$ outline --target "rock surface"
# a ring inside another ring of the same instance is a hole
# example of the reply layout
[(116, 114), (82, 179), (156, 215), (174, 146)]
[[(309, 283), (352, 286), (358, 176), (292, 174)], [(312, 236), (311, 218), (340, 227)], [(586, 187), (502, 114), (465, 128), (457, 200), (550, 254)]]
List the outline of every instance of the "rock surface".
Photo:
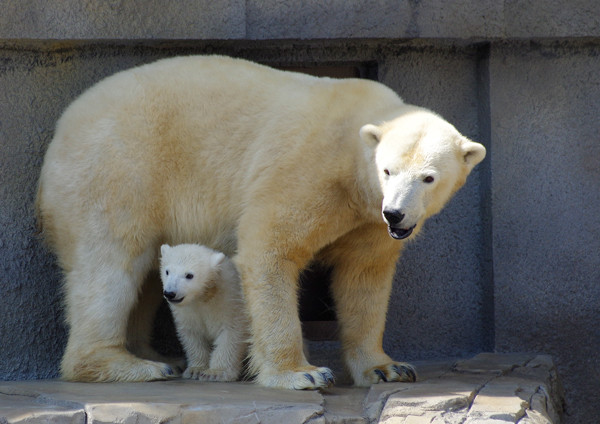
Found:
[(196, 381), (178, 380), (144, 383), (73, 383), (51, 380), (0, 382), (0, 423), (51, 423), (55, 424), (102, 423), (288, 423), (454, 423), (558, 423), (562, 412), (563, 394), (551, 357), (545, 355), (523, 354), (496, 354), (484, 353), (467, 360), (428, 361), (416, 364), (419, 374), (418, 383), (384, 383), (365, 388), (338, 386), (323, 391), (290, 391), (263, 388), (247, 382), (231, 383), (201, 383)]

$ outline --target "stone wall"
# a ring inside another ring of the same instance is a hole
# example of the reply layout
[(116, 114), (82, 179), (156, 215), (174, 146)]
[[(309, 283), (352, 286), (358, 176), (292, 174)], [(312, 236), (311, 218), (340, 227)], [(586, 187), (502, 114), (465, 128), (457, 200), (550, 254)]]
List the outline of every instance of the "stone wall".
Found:
[(1, 1), (0, 32), (0, 215), (1, 314), (0, 380), (55, 378), (66, 335), (61, 316), (60, 275), (53, 258), (37, 241), (31, 205), (41, 162), (60, 112), (84, 89), (118, 70), (177, 54), (223, 53), (281, 66), (375, 63), (378, 79), (396, 90), (406, 101), (431, 108), (456, 125), (461, 132), (485, 144), (490, 154), (447, 208), (427, 223), (423, 234), (407, 248), (399, 264), (388, 319), (385, 347), (394, 356), (411, 360), (466, 355), (489, 350), (544, 352), (554, 357), (567, 390), (567, 422), (589, 422), (597, 411), (585, 402), (600, 391), (600, 230), (600, 119), (600, 3), (589, 0), (547, 2), (544, 6), (520, 0), (443, 2), (439, 0), (359, 2), (207, 1), (172, 2), (161, 8), (138, 0), (38, 2), (27, 0), (17, 2)]

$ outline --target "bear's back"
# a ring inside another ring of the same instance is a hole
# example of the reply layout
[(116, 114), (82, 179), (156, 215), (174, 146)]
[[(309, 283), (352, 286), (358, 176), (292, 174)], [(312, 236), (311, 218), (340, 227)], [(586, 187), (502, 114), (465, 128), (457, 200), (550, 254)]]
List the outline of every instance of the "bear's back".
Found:
[[(80, 96), (64, 113), (57, 126), (55, 137), (49, 147), (42, 172), (43, 192), (39, 205), (49, 227), (68, 228), (77, 220), (82, 221), (76, 233), (83, 233), (88, 217), (96, 212), (85, 209), (99, 204), (110, 221), (115, 236), (132, 241), (131, 251), (143, 251), (150, 242), (159, 239), (175, 244), (193, 240), (217, 247), (228, 255), (235, 252), (237, 221), (250, 204), (268, 200), (293, 203), (302, 202), (301, 197), (314, 198), (314, 192), (347, 185), (354, 187), (353, 177), (356, 163), (363, 160), (363, 146), (358, 134), (361, 125), (378, 120), (402, 105), (402, 101), (393, 91), (378, 83), (361, 80), (336, 80), (277, 70), (243, 60), (216, 56), (190, 56), (167, 59), (120, 72), (100, 82)], [(54, 234), (66, 249), (74, 243), (70, 235)], [(284, 186), (286, 198), (274, 198), (270, 193), (280, 191)], [(311, 188), (301, 182), (311, 176)]]

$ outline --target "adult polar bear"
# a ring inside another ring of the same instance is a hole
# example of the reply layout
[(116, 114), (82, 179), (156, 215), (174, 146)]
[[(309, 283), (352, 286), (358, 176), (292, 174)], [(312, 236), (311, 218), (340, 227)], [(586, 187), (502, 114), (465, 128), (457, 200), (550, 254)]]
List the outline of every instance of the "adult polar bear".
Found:
[(419, 232), (426, 218), (436, 213), (463, 184), (471, 169), (485, 157), (484, 147), (461, 136), (454, 127), (430, 111), (403, 103), (393, 91), (378, 83), (362, 80), (334, 80), (275, 70), (246, 61), (217, 56), (173, 58), (121, 72), (97, 84), (74, 101), (60, 119), (42, 167), (37, 200), (38, 220), (65, 273), (66, 319), (71, 332), (61, 366), (62, 378), (79, 381), (141, 381), (167, 378), (172, 372), (168, 364), (156, 361), (147, 344), (151, 320), (160, 296), (160, 283), (145, 277), (157, 264), (160, 244), (201, 243), (235, 257), (251, 319), (251, 363), (261, 385), (300, 389), (324, 387), (332, 381), (330, 370), (311, 366), (305, 358), (297, 305), (297, 283), (299, 272), (314, 260), (333, 266), (332, 292), (341, 329), (344, 359), (357, 386), (386, 381), (414, 381), (411, 365), (394, 362), (382, 350), (382, 338), (395, 265), (404, 239)]

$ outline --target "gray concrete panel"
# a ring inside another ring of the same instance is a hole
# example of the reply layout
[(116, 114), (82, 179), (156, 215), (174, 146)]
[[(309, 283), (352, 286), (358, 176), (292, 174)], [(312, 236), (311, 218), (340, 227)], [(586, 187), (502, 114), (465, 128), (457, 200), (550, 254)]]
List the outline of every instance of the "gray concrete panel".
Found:
[(51, 141), (56, 121), (64, 109), (78, 94), (106, 75), (152, 58), (147, 56), (142, 59), (134, 48), (118, 56), (113, 50), (98, 49), (92, 55), (88, 49), (75, 50), (64, 49), (59, 51), (1, 50), (0, 81), (0, 213), (0, 288), (2, 295), (0, 299), (0, 379), (24, 379), (56, 377), (66, 338), (62, 314), (61, 273), (52, 256), (44, 247), (37, 236), (33, 204), (39, 171), (47, 145)]
[[(488, 270), (491, 265), (486, 260), (486, 251), (481, 247), (487, 230), (481, 212), (481, 169), (476, 167), (467, 183), (441, 213), (427, 221), (422, 232), (414, 242), (409, 243), (400, 259), (391, 299), (384, 345), (389, 353), (399, 358), (424, 358), (462, 355), (492, 349), (492, 304), (488, 302), (488, 293), (492, 288)], [(479, 131), (478, 90), (477, 74), (480, 57), (478, 49), (474, 47), (460, 49), (452, 47), (438, 48), (427, 47), (418, 49), (401, 49), (387, 55), (380, 67), (380, 80), (394, 89), (408, 102), (430, 108), (452, 123), (466, 136), (486, 144)]]
[(245, 37), (245, 2), (240, 0), (194, 0), (172, 1), (120, 0), (101, 1), (93, 0), (71, 0), (49, 1), (25, 0), (0, 0), (0, 39), (134, 39), (237, 39)]
[[(600, 46), (568, 43), (534, 44), (533, 43), (503, 44), (493, 48), (490, 65), (492, 133), (492, 208), (496, 313), (496, 347), (501, 351), (543, 351), (557, 358), (572, 406), (568, 411), (581, 411), (580, 405), (588, 395), (600, 392), (600, 329), (598, 325), (600, 309), (600, 130)], [(590, 422), (582, 416), (575, 416), (573, 422)]]
[(502, 3), (491, 0), (479, 1), (446, 2), (438, 0), (409, 1), (383, 0), (372, 2), (349, 1), (325, 2), (316, 0), (292, 2), (279, 0), (248, 1), (247, 12), (247, 39), (326, 38), (444, 38), (499, 37), (504, 35), (504, 17), (502, 13)]
[(138, 0), (117, 1), (73, 0), (46, 2), (31, 0), (14, 1), (0, 0), (0, 39), (92, 39), (242, 39), (265, 40), (271, 39), (412, 38), (489, 39), (542, 37), (574, 37), (600, 35), (600, 3), (588, 0), (541, 2), (518, 0), (464, 0), (451, 2), (440, 0), (379, 0), (374, 2), (354, 1), (323, 2), (315, 0), (301, 1), (267, 0), (244, 2), (240, 0), (158, 2)]

